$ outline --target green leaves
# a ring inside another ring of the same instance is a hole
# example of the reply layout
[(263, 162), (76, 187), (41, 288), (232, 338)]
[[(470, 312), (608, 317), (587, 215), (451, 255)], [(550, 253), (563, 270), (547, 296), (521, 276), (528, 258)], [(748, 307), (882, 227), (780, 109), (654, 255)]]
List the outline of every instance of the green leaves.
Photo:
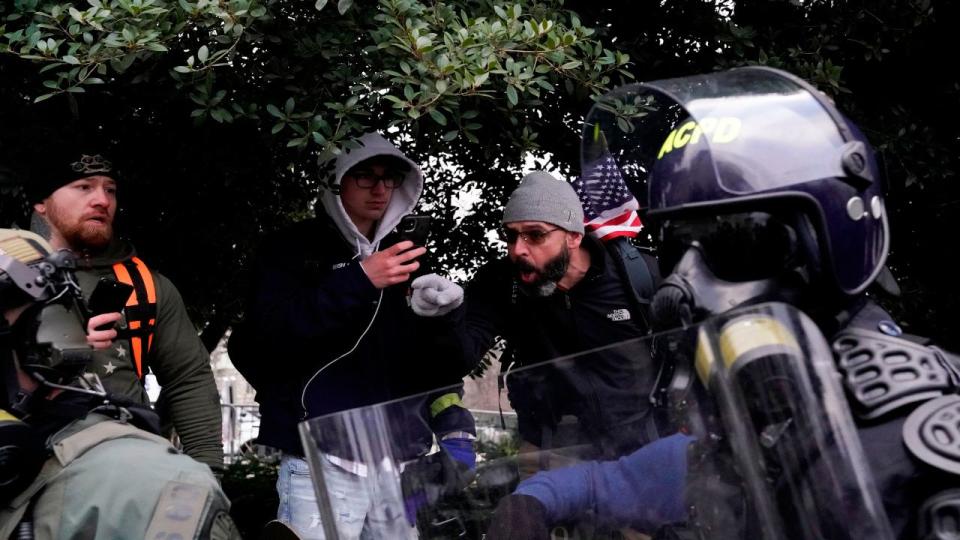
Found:
[[(446, 128), (456, 122), (458, 130), (446, 129), (441, 138), (446, 141), (454, 140), (462, 134), (468, 141), (479, 141), (474, 132), (482, 127), (478, 122), (466, 123), (455, 113), (474, 100), (485, 100), (509, 119), (511, 125), (518, 125), (517, 116), (536, 108), (555, 93), (559, 83), (573, 91), (602, 92), (615, 75), (619, 78), (627, 77), (624, 70), (629, 63), (629, 55), (607, 49), (588, 37), (593, 32), (568, 12), (539, 8), (527, 16), (521, 4), (496, 1), (486, 8), (472, 4), (458, 13), (444, 5), (397, 0), (381, 0), (381, 12), (374, 16), (381, 26), (373, 32), (377, 56), (381, 74), (388, 84), (382, 87), (382, 98), (394, 115), (394, 124), (415, 123), (427, 129)], [(523, 140), (534, 141), (534, 135)]]
[[(627, 63), (626, 55), (603, 48), (573, 14), (556, 7), (493, 0), (488, 4), (454, 0), (440, 3), (411, 0), (384, 0), (363, 4), (348, 0), (336, 0), (336, 13), (324, 11), (330, 0), (318, 0), (303, 7), (265, 0), (95, 0), (27, 9), (0, 31), (0, 47), (36, 63), (49, 77), (36, 99), (48, 99), (58, 94), (83, 92), (90, 85), (134, 84), (147, 80), (181, 90), (196, 107), (189, 112), (196, 121), (232, 122), (244, 119), (264, 123), (262, 130), (282, 138), (281, 142), (297, 149), (318, 144), (332, 151), (354, 135), (369, 129), (369, 124), (435, 130), (439, 139), (479, 142), (478, 110), (492, 111), (511, 127), (530, 123), (517, 119), (536, 110), (560, 89), (598, 94)], [(263, 33), (269, 20), (273, 34)]]
[(516, 106), (519, 102), (519, 97), (516, 88), (512, 86), (508, 86), (506, 89), (506, 94), (509, 101), (511, 105)]
[[(223, 2), (179, 0), (175, 3), (159, 0), (89, 0), (84, 3), (54, 4), (31, 2), (18, 2), (15, 20), (18, 27), (0, 36), (0, 50), (8, 50), (28, 61), (43, 61), (42, 71), (56, 73), (58, 93), (82, 93), (84, 85), (105, 83), (104, 79), (97, 77), (98, 83), (91, 83), (91, 73), (118, 77), (139, 62), (147, 63), (170, 50), (169, 44), (178, 42), (194, 31), (210, 31), (208, 44), (198, 44), (196, 56), (190, 56), (184, 65), (175, 66), (171, 72), (175, 78), (225, 65), (225, 61), (244, 34), (244, 29), (268, 17), (266, 8), (260, 4), (261, 0), (234, 0)], [(225, 111), (216, 116), (225, 121), (230, 121), (231, 113)], [(44, 100), (53, 97), (43, 94)]]
[(447, 120), (443, 113), (435, 109), (431, 109), (429, 113), (431, 117), (438, 125), (443, 126), (447, 126)]

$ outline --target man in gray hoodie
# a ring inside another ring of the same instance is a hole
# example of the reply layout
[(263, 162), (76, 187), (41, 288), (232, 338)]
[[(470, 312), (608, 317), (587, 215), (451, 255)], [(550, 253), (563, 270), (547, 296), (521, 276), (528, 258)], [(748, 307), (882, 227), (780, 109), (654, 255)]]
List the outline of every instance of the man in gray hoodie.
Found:
[[(414, 209), (423, 188), (423, 175), (417, 164), (377, 133), (361, 136), (358, 147), (345, 151), (336, 160), (316, 218), (301, 222), (266, 239), (258, 258), (246, 322), (231, 336), (230, 351), (234, 363), (255, 387), (261, 411), (259, 442), (283, 450), (278, 488), (280, 499), (278, 517), (306, 538), (323, 538), (323, 530), (296, 425), (304, 419), (379, 403), (461, 383), (463, 375), (448, 368), (453, 340), (436, 321), (414, 315), (406, 300), (409, 281), (426, 249), (409, 241), (396, 242), (391, 233), (403, 217)], [(460, 404), (457, 391), (402, 402), (417, 410), (403, 411), (391, 434), (397, 459), (414, 460), (428, 453), (435, 435), (443, 452), (469, 470), (474, 465), (473, 442), (475, 430), (471, 414)], [(341, 537), (357, 537), (370, 527), (366, 520), (372, 501), (359, 480), (364, 466), (355, 462), (347, 441), (322, 449), (324, 481), (332, 492)]]

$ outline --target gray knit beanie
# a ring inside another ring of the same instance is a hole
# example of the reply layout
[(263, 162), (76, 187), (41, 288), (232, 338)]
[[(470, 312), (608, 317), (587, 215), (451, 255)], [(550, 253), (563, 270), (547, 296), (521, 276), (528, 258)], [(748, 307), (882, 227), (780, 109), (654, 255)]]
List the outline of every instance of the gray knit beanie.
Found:
[(511, 195), (505, 207), (502, 222), (507, 223), (522, 221), (539, 221), (549, 223), (571, 232), (584, 234), (584, 215), (581, 203), (572, 186), (567, 182), (558, 179), (549, 173), (540, 170), (526, 175)]

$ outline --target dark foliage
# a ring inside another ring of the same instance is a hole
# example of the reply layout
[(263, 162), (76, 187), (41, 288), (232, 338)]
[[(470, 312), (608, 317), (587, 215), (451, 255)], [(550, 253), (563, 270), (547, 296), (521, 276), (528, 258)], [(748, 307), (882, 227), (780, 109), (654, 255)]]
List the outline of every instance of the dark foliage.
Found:
[[(908, 331), (930, 335), (950, 349), (960, 349), (960, 336), (951, 330), (958, 325), (960, 286), (953, 278), (952, 233), (960, 224), (960, 193), (955, 174), (960, 156), (960, 76), (951, 61), (958, 51), (954, 33), (960, 7), (947, 0), (877, 0), (849, 3), (820, 1), (752, 0), (735, 2), (698, 0), (587, 2), (566, 2), (607, 46), (629, 54), (637, 80), (653, 80), (754, 63), (780, 67), (802, 76), (832, 96), (881, 151), (888, 171), (888, 207), (892, 216), (893, 244), (890, 265), (905, 294), (888, 305), (911, 324)], [(145, 259), (176, 281), (198, 322), (204, 323), (206, 342), (213, 343), (242, 308), (237, 297), (244, 288), (242, 267), (262, 233), (311, 213), (318, 186), (314, 153), (288, 148), (256, 123), (238, 117), (232, 124), (196, 123), (189, 117), (198, 105), (168, 80), (153, 80), (145, 67), (140, 80), (128, 77), (97, 91), (57, 97), (33, 106), (30, 100), (43, 77), (32, 64), (8, 56), (0, 59), (0, 150), (7, 165), (29, 129), (40, 122), (64, 126), (67, 120), (96, 125), (111, 136), (127, 163), (121, 188), (122, 232), (133, 238)], [(405, 149), (427, 166), (429, 179), (423, 206), (436, 217), (433, 240), (440, 268), (472, 269), (497, 251), (483, 235), (495, 225), (506, 194), (518, 180), (524, 152), (534, 144), (564, 171), (575, 173), (579, 165), (579, 121), (591, 105), (587, 92), (576, 88), (525, 107), (504, 110), (502, 101), (469, 100), (477, 143), (462, 137), (444, 142), (442, 127), (422, 120), (401, 126)], [(282, 103), (291, 92), (308, 95), (310, 88), (291, 88), (281, 81), (240, 81), (236, 74), (222, 74), (217, 82), (261, 103)], [(477, 186), (484, 193), (468, 218), (458, 221), (450, 201), (464, 186)], [(27, 209), (10, 183), (2, 182), (4, 223)], [(312, 24), (318, 21), (276, 19), (264, 32), (294, 33), (296, 24)], [(274, 62), (289, 62), (283, 42), (272, 42)], [(389, 120), (382, 109), (369, 119), (370, 125), (385, 127)], [(319, 69), (307, 64), (282, 67), (292, 73)], [(536, 125), (537, 139), (523, 139), (525, 125)], [(331, 23), (327, 13), (313, 18)]]

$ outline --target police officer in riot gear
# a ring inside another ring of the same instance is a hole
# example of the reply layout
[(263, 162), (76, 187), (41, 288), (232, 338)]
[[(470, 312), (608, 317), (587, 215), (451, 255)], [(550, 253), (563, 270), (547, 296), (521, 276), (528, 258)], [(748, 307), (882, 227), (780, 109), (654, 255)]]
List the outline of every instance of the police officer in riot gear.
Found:
[[(960, 405), (960, 363), (956, 357), (904, 335), (889, 315), (863, 293), (884, 273), (889, 240), (888, 218), (882, 195), (881, 177), (872, 148), (857, 127), (836, 110), (827, 98), (799, 79), (780, 72), (750, 69), (728, 72), (713, 79), (719, 86), (745, 84), (753, 77), (758, 84), (779, 85), (756, 99), (773, 101), (776, 108), (765, 109), (759, 102), (753, 112), (735, 103), (722, 115), (741, 120), (740, 134), (734, 141), (714, 142), (678, 144), (682, 124), (668, 134), (649, 180), (649, 216), (661, 223), (662, 262), (675, 267), (653, 299), (654, 316), (661, 325), (703, 319), (736, 306), (772, 300), (793, 304), (811, 316), (831, 345), (875, 483), (896, 537), (940, 538), (938, 530), (960, 506), (960, 492), (949, 488), (960, 486), (960, 453), (956, 449), (957, 423), (949, 427), (945, 418)], [(717, 101), (718, 97), (703, 97), (688, 102), (699, 130), (721, 106), (697, 104), (701, 101)]]
[[(960, 506), (960, 359), (924, 341), (904, 335), (891, 317), (864, 293), (870, 287), (884, 281), (890, 231), (875, 154), (861, 132), (824, 95), (793, 75), (766, 68), (744, 68), (722, 73), (629, 86), (603, 97), (588, 117), (584, 140), (585, 159), (609, 153), (629, 179), (649, 187), (648, 217), (660, 224), (660, 261), (668, 274), (652, 301), (652, 314), (660, 328), (698, 324), (696, 362), (667, 362), (661, 377), (662, 434), (677, 430), (694, 435), (693, 440), (671, 435), (615, 462), (584, 464), (574, 472), (590, 479), (588, 498), (579, 497), (563, 471), (547, 471), (501, 503), (487, 538), (534, 538), (537, 527), (574, 518), (588, 508), (593, 516), (619, 516), (620, 524), (700, 537), (854, 538), (866, 531), (874, 538), (953, 539)], [(678, 477), (686, 484), (683, 496), (653, 518), (641, 509), (662, 507), (659, 493), (672, 492)], [(624, 476), (638, 481), (611, 494), (602, 489)], [(774, 315), (748, 320), (735, 313), (752, 310), (751, 305)], [(632, 474), (657, 462), (657, 474)], [(507, 524), (522, 514), (526, 531)], [(687, 450), (687, 459), (677, 462), (678, 446)], [(830, 380), (843, 385), (831, 393)], [(540, 512), (540, 524), (528, 524)], [(860, 529), (861, 518), (872, 522)]]
[(73, 255), (68, 251), (54, 252), (42, 237), (26, 231), (0, 229), (0, 373), (3, 382), (0, 392), (0, 539), (16, 534), (18, 538), (173, 538), (239, 538), (228, 512), (229, 504), (209, 468), (178, 452), (168, 441), (157, 435), (158, 423), (153, 412), (107, 395), (95, 374), (85, 373), (92, 352), (84, 329), (85, 309), (73, 272)]

